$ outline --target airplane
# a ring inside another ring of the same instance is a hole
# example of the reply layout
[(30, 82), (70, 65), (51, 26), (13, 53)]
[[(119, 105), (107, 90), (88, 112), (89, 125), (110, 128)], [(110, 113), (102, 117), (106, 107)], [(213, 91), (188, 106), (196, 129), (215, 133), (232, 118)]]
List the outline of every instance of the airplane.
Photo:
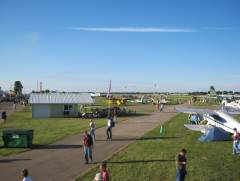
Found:
[(226, 100), (223, 100), (221, 104), (222, 108), (221, 106), (221, 109), (225, 110), (240, 111), (240, 101), (239, 100), (235, 101), (232, 101), (230, 102)]
[(135, 103), (145, 104), (146, 102), (146, 100), (144, 96), (143, 96), (139, 99), (130, 100), (130, 102)]
[(220, 94), (222, 95), (218, 95), (215, 97), (219, 100), (225, 100), (223, 99), (228, 100), (240, 99), (240, 95), (236, 94)]
[[(199, 131), (203, 133), (205, 137), (211, 136), (213, 128), (217, 128), (218, 132), (219, 133), (217, 134), (222, 135), (222, 139), (220, 135), (219, 138), (214, 138), (210, 141), (224, 140), (228, 140), (227, 135), (234, 133), (234, 128), (236, 128), (239, 132), (240, 130), (240, 123), (236, 119), (229, 115), (229, 112), (226, 112), (222, 110), (199, 109), (185, 108), (175, 108), (177, 112), (181, 112), (191, 114), (198, 114), (202, 116), (202, 122), (201, 120), (199, 124), (184, 124), (185, 127), (191, 130), (195, 131)], [(238, 112), (233, 112), (234, 115)], [(201, 123), (206, 122), (206, 125)]]
[(155, 103), (155, 105), (159, 103), (160, 104), (165, 104), (169, 102), (169, 101), (164, 98), (160, 99), (157, 99), (157, 100), (153, 98), (150, 99), (150, 100), (154, 105)]

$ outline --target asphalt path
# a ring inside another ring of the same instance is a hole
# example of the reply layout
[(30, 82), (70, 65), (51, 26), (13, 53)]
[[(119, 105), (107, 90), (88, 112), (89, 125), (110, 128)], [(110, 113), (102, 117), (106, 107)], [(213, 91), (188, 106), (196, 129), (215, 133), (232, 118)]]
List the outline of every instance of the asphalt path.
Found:
[(113, 141), (106, 141), (106, 127), (103, 127), (96, 130), (96, 138), (97, 140), (94, 145), (93, 154), (94, 163), (86, 165), (84, 159), (82, 146), (81, 144), (82, 134), (78, 134), (64, 139), (53, 144), (49, 145), (38, 146), (30, 151), (14, 155), (4, 157), (0, 157), (0, 180), (15, 181), (21, 180), (20, 172), (23, 168), (27, 168), (29, 170), (30, 174), (34, 181), (65, 181), (74, 180), (77, 176), (82, 174), (92, 167), (99, 163), (130, 143), (137, 140), (146, 133), (162, 123), (167, 121), (176, 114), (173, 106), (166, 106), (163, 112), (155, 112), (150, 115), (130, 118), (127, 120), (116, 124), (112, 131), (113, 131)]

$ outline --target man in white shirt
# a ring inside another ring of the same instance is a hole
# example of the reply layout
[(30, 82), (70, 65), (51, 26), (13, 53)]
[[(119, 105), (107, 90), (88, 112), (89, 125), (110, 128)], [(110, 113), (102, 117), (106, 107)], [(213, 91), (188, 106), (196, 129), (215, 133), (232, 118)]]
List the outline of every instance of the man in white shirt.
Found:
[(107, 140), (112, 140), (112, 119), (110, 116), (107, 121), (107, 128), (106, 132), (107, 136)]

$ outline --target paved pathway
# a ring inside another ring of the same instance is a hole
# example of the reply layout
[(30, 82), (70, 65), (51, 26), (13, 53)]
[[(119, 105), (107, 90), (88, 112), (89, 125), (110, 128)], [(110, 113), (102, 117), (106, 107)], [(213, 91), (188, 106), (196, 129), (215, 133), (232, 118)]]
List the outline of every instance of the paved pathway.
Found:
[[(22, 168), (28, 168), (30, 172), (30, 176), (36, 181), (66, 181), (73, 180), (77, 175), (84, 173), (88, 169), (94, 165), (90, 164), (86, 165), (84, 163), (83, 150), (80, 145), (82, 134), (79, 134), (74, 136), (64, 139), (53, 144), (44, 146), (34, 150), (7, 157), (0, 157), (0, 180), (14, 181), (18, 181), (22, 178), (19, 175)], [(105, 134), (106, 128), (99, 128), (96, 132), (98, 142), (94, 145), (93, 156), (95, 162), (100, 162), (105, 159), (118, 150), (140, 137), (145, 133), (151, 130), (161, 123), (167, 121), (176, 114), (173, 111), (173, 107), (164, 107), (166, 112), (162, 113), (156, 112), (149, 116), (135, 117), (117, 124), (115, 128), (113, 128), (113, 141), (105, 141), (106, 137)]]

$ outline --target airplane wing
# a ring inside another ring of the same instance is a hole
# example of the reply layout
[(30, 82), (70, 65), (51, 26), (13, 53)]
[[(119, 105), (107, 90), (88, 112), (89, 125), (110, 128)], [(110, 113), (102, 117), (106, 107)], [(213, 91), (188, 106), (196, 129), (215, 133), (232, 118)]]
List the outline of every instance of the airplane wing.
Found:
[(204, 115), (202, 114), (216, 115), (216, 114), (213, 110), (207, 109), (201, 109), (187, 108), (175, 108), (176, 112), (180, 112), (190, 114), (199, 114)]
[(211, 128), (211, 125), (200, 125), (188, 124), (184, 124), (185, 127), (193, 131), (199, 131), (205, 134), (207, 129)]

